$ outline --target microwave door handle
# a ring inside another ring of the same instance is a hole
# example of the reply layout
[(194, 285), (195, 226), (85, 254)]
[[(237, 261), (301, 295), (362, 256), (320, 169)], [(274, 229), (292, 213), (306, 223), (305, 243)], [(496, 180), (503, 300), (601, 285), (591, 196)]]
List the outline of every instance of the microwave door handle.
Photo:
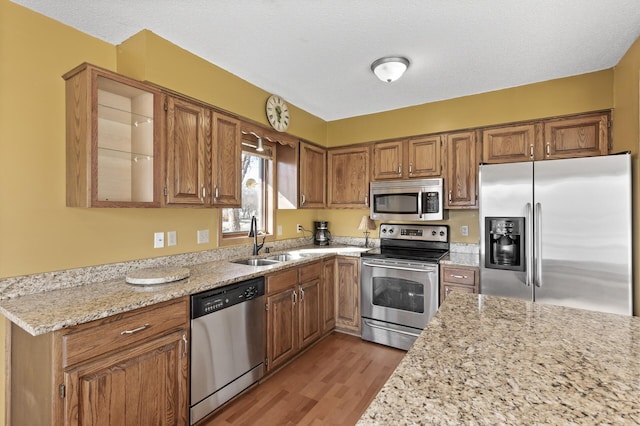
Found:
[(526, 220), (525, 229), (525, 250), (526, 286), (531, 286), (533, 282), (533, 238), (532, 206), (531, 203), (527, 203), (526, 205), (525, 222)]
[(419, 220), (423, 218), (422, 199), (423, 198), (422, 196), (423, 192), (419, 190), (418, 194), (417, 207)]

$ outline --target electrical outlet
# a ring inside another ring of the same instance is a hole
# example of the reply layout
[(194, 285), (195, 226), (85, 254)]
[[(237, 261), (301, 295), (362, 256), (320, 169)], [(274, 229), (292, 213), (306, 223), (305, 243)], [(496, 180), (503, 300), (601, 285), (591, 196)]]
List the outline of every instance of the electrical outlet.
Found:
[(167, 246), (173, 246), (177, 245), (177, 236), (176, 231), (168, 231), (167, 234)]
[(464, 225), (460, 227), (461, 235), (464, 236), (468, 236), (469, 234), (469, 229), (467, 225)]
[(154, 235), (154, 248), (163, 248), (164, 246), (164, 232), (155, 232)]
[(283, 231), (282, 226), (283, 225), (278, 225), (277, 228), (277, 235), (280, 236), (281, 236)]
[(210, 230), (207, 229), (203, 230), (198, 230), (197, 233), (197, 243), (200, 244), (204, 244), (209, 243), (209, 231)]
[(303, 228), (301, 224), (297, 224), (297, 233), (301, 233), (303, 230)]

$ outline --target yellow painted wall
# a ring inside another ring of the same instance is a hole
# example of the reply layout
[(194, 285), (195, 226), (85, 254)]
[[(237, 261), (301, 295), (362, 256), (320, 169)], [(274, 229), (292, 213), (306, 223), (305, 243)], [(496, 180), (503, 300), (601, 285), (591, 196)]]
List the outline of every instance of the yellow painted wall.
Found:
[(614, 151), (621, 151), (628, 150), (632, 152), (633, 166), (634, 204), (634, 266), (634, 315), (640, 315), (640, 271), (636, 268), (640, 263), (640, 198), (638, 194), (640, 187), (640, 160), (638, 156), (640, 144), (640, 38), (630, 48), (614, 69), (614, 82), (613, 91), (615, 108), (613, 116), (613, 131)]
[(602, 71), (507, 89), (404, 108), (391, 111), (329, 122), (327, 126), (327, 139), (330, 146), (339, 146), (362, 142), (380, 140), (398, 137), (442, 132), (526, 120), (613, 108), (612, 86), (613, 82), (613, 70)]

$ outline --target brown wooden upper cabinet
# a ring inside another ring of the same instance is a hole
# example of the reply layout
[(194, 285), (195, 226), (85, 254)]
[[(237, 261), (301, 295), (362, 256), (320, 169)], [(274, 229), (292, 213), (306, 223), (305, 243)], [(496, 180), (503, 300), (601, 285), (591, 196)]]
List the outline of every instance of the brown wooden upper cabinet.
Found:
[(595, 113), (577, 116), (552, 119), (536, 122), (491, 128), (483, 130), (483, 151), (482, 160), (486, 163), (502, 163), (579, 157), (603, 155), (607, 155), (609, 150), (609, 113)]
[(451, 209), (472, 208), (477, 208), (478, 204), (477, 197), (477, 177), (478, 173), (477, 140), (476, 131), (466, 131), (446, 135), (447, 164), (446, 165), (446, 177), (444, 182), (446, 194), (445, 201), (445, 208)]
[(369, 178), (370, 174), (369, 149), (368, 145), (358, 145), (360, 146), (334, 149), (328, 150), (328, 173), (327, 177), (328, 187), (328, 207), (333, 208), (364, 208), (368, 207), (369, 199)]
[(442, 135), (431, 135), (396, 141), (378, 142), (373, 145), (373, 180), (417, 178), (439, 177), (442, 173), (441, 157)]
[(161, 139), (162, 93), (139, 82), (98, 67), (84, 63), (64, 75), (66, 95), (66, 182), (67, 186), (66, 205), (72, 207), (159, 207), (161, 203), (162, 178)]
[(180, 97), (168, 96), (165, 107), (166, 111), (166, 138), (167, 168), (166, 205), (190, 205), (236, 207), (241, 204), (240, 180), (241, 150), (241, 125), (238, 119), (213, 111), (205, 105)]
[(326, 161), (327, 153), (325, 149), (305, 142), (300, 142), (299, 149), (299, 171), (300, 195), (299, 208), (324, 208), (326, 205)]
[(205, 205), (205, 200), (207, 189), (207, 173), (208, 169), (207, 150), (208, 140), (210, 136), (211, 114), (204, 106), (168, 95), (165, 105), (166, 113), (166, 150), (167, 154), (166, 181), (166, 205)]

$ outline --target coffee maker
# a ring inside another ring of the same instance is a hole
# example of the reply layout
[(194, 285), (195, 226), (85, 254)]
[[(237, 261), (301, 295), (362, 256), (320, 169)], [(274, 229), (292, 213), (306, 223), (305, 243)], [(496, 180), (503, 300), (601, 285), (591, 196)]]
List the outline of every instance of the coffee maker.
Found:
[(328, 221), (316, 221), (314, 224), (315, 233), (314, 231), (314, 244), (324, 246), (329, 244), (331, 238), (331, 234), (328, 229)]
[(485, 243), (489, 254), (485, 257), (485, 267), (492, 269), (502, 269), (520, 271), (525, 271), (525, 258), (524, 217), (485, 217), (486, 240)]

